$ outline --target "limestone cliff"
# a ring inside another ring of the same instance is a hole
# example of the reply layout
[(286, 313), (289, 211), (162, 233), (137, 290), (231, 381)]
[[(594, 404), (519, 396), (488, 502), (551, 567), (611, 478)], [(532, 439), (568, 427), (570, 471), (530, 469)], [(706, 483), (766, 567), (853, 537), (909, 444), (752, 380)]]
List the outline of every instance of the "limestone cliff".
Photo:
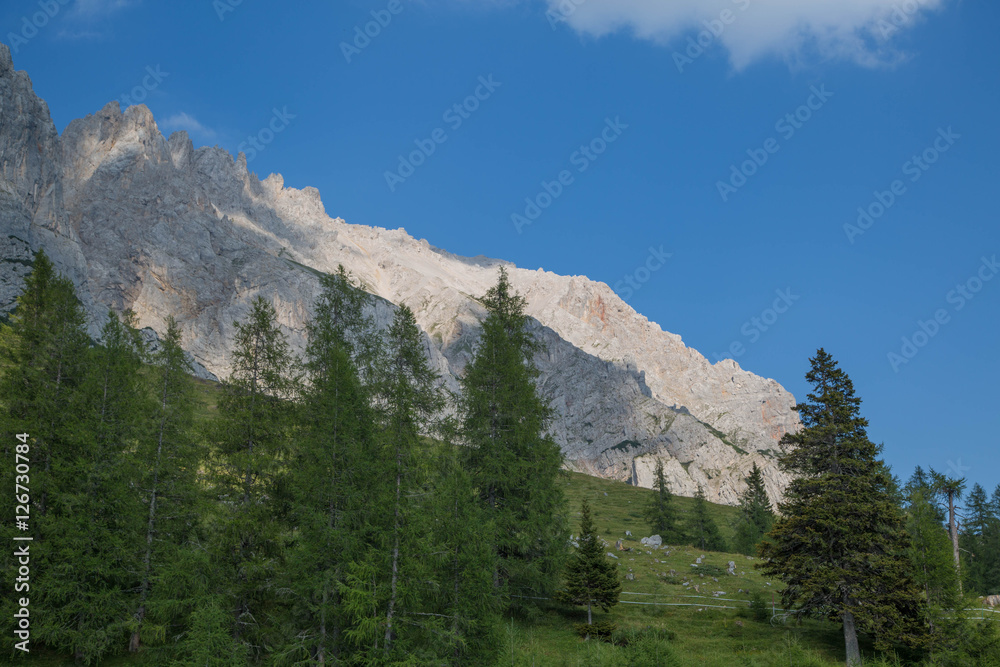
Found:
[(673, 491), (692, 496), (702, 484), (710, 501), (735, 503), (746, 472), (754, 462), (763, 469), (769, 493), (776, 498), (788, 480), (774, 465), (781, 435), (798, 426), (793, 397), (776, 382), (753, 375), (729, 360), (714, 364), (623, 302), (607, 285), (582, 277), (519, 269), (498, 259), (458, 257), (398, 230), (353, 225), (327, 215), (318, 190), (285, 188), (280, 174), (261, 180), (249, 172), (243, 154), (235, 159), (221, 148), (195, 148), (183, 131), (164, 138), (145, 105), (121, 110), (116, 101), (68, 126), (61, 138), (26, 74), (14, 70), (7, 47), (0, 46), (0, 306), (9, 311), (33, 252), (43, 247), (75, 282), (95, 327), (108, 308), (135, 310), (141, 326), (162, 332), (165, 317), (172, 314), (181, 325), (185, 347), (207, 371), (221, 376), (228, 372), (233, 323), (247, 312), (250, 299), (260, 294), (272, 302), (294, 346), (300, 350), (320, 275), (343, 265), (379, 300), (375, 307), (380, 322), (389, 322), (393, 303), (410, 305), (427, 336), (430, 357), (453, 390), (476, 345), (483, 309), (475, 299), (494, 283), (499, 265), (507, 265), (513, 285), (525, 296), (536, 333), (547, 347), (538, 358), (541, 388), (556, 412), (552, 432), (573, 469), (649, 487), (656, 458), (663, 458)]

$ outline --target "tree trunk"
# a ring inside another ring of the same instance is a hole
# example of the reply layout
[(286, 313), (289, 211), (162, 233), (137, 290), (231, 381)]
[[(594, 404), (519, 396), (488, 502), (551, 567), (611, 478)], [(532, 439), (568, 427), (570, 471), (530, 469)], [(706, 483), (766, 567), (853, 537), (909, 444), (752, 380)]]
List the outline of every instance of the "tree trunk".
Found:
[(954, 500), (955, 500), (954, 492), (949, 490), (948, 494), (949, 512), (949, 527), (950, 535), (953, 547), (953, 554), (956, 570), (958, 573), (958, 580), (959, 594), (962, 595), (962, 588), (958, 530)]
[(862, 663), (854, 620), (853, 614), (846, 610), (842, 615), (846, 654), (846, 663), (847, 667), (861, 667)]
[(162, 414), (158, 436), (157, 451), (153, 483), (150, 500), (150, 506), (146, 539), (146, 549), (144, 557), (144, 573), (142, 582), (139, 606), (136, 615), (138, 625), (131, 638), (129, 646), (129, 652), (134, 653), (140, 649), (140, 632), (145, 613), (145, 605), (150, 586), (151, 554), (156, 521), (156, 507), (160, 468), (162, 457), (162, 452), (167, 410), (169, 378), (169, 370), (164, 375), (164, 383), (161, 401)]
[(385, 651), (387, 655), (391, 649), (392, 635), (392, 625), (397, 593), (398, 569), (400, 537), (400, 523), (401, 519), (400, 512), (402, 465), (402, 453), (397, 445), (397, 470), (394, 527), (394, 542), (392, 556), (392, 570), (390, 586), (390, 596), (387, 614), (387, 622), (385, 634)]

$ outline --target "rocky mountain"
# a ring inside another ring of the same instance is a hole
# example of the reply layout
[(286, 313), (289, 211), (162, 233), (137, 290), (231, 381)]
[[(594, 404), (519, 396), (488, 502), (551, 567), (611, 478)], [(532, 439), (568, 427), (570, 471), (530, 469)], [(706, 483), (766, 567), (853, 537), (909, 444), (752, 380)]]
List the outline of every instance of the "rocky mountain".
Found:
[(248, 171), (244, 155), (234, 158), (221, 148), (195, 148), (184, 131), (164, 138), (145, 105), (121, 110), (117, 102), (69, 125), (60, 137), (44, 102), (35, 95), (28, 74), (15, 71), (8, 49), (0, 44), (0, 308), (10, 310), (34, 252), (43, 247), (63, 273), (73, 278), (96, 331), (107, 310), (134, 309), (142, 326), (159, 331), (169, 313), (182, 325), (185, 345), (205, 376), (227, 374), (234, 326), (257, 294), (273, 302), (295, 348), (300, 348), (320, 276), (344, 265), (371, 294), (379, 322), (389, 321), (394, 303), (410, 305), (427, 336), (429, 355), (453, 390), (475, 348), (484, 311), (476, 299), (495, 282), (498, 266), (507, 266), (513, 285), (526, 297), (535, 332), (547, 346), (537, 359), (542, 389), (556, 411), (552, 431), (572, 469), (649, 487), (656, 458), (663, 459), (672, 491), (692, 496), (700, 484), (711, 501), (733, 504), (743, 487), (742, 477), (755, 462), (763, 469), (769, 493), (776, 499), (788, 480), (774, 462), (782, 434), (799, 427), (793, 397), (776, 382), (744, 371), (733, 360), (712, 363), (624, 303), (607, 285), (582, 277), (521, 269), (499, 259), (458, 257), (398, 230), (355, 225), (328, 216), (318, 190), (286, 188), (279, 174), (261, 180)]

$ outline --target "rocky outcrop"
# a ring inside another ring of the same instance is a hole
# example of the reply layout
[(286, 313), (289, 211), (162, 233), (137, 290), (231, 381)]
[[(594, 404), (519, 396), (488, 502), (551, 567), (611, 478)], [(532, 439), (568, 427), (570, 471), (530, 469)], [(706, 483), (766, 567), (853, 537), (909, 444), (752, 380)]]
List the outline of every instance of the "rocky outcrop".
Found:
[(249, 172), (243, 154), (234, 158), (219, 148), (196, 148), (183, 131), (164, 138), (146, 106), (134, 106), (122, 111), (117, 102), (70, 124), (59, 138), (44, 103), (34, 95), (27, 75), (13, 70), (8, 52), (0, 46), (0, 243), (4, 253), (0, 276), (0, 305), (9, 306), (30, 261), (30, 251), (43, 247), (75, 282), (96, 327), (108, 308), (135, 310), (140, 326), (162, 331), (165, 317), (172, 314), (181, 325), (184, 345), (206, 374), (226, 375), (235, 321), (245, 316), (251, 299), (259, 294), (273, 303), (295, 349), (302, 349), (311, 305), (319, 290), (319, 277), (343, 264), (373, 296), (372, 310), (383, 325), (390, 321), (394, 304), (408, 304), (427, 336), (429, 356), (453, 391), (477, 344), (483, 310), (477, 299), (495, 282), (498, 266), (506, 266), (516, 289), (526, 297), (535, 333), (546, 345), (537, 358), (541, 388), (554, 410), (552, 433), (563, 449), (569, 468), (649, 487), (657, 458), (663, 460), (673, 492), (692, 496), (701, 485), (710, 501), (734, 503), (753, 462), (762, 468), (769, 493), (776, 499), (788, 480), (773, 463), (781, 435), (797, 426), (793, 397), (773, 381), (748, 373), (731, 360), (714, 364), (623, 302), (608, 286), (583, 277), (520, 269), (498, 259), (458, 257), (398, 230), (353, 225), (328, 215), (317, 190), (286, 188), (279, 174), (261, 180)]

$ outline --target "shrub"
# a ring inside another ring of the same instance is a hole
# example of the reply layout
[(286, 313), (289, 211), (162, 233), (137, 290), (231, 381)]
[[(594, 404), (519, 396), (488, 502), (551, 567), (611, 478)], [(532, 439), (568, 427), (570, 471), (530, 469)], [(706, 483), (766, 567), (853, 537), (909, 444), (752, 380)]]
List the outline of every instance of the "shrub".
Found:
[(608, 641), (616, 631), (617, 625), (611, 622), (599, 622), (601, 623), (588, 624), (584, 623), (580, 624), (574, 624), (574, 629), (580, 637), (584, 637), (588, 636)]

